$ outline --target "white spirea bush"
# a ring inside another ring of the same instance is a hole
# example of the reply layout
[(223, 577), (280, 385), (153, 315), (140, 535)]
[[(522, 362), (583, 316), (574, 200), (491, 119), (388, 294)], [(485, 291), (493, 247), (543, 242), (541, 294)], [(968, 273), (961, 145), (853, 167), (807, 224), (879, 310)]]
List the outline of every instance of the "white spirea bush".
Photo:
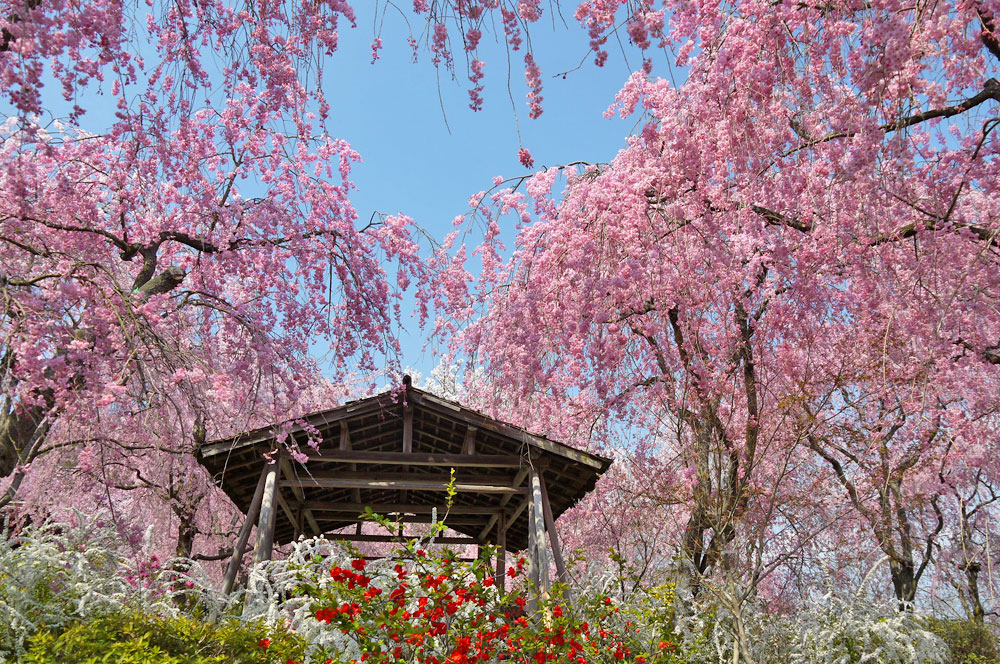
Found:
[[(326, 625), (316, 620), (311, 608), (312, 598), (295, 594), (303, 576), (313, 578), (322, 584), (330, 583), (329, 567), (334, 564), (349, 566), (350, 558), (341, 546), (320, 537), (294, 541), (286, 558), (258, 564), (250, 570), (245, 588), (234, 595), (234, 599), (243, 603), (242, 620), (246, 622), (263, 620), (271, 624), (285, 624), (298, 633), (315, 648), (339, 649), (346, 653), (354, 647), (354, 642), (347, 638), (337, 630), (323, 629)], [(387, 561), (372, 561), (374, 567)], [(360, 657), (360, 653), (353, 653), (352, 657)]]
[(5, 529), (0, 534), (0, 626), (0, 662), (20, 656), (29, 637), (42, 630), (62, 627), (69, 624), (118, 611), (127, 605), (140, 606), (149, 611), (173, 611), (158, 570), (120, 554), (118, 534), (95, 516), (89, 517), (78, 514), (78, 524), (52, 523), (14, 535)]
[[(330, 566), (349, 567), (352, 556), (341, 544), (318, 538), (295, 541), (285, 558), (252, 567), (245, 587), (225, 597), (217, 589), (218, 584), (197, 561), (182, 559), (157, 562), (123, 547), (117, 532), (98, 517), (78, 516), (78, 524), (50, 524), (13, 535), (0, 531), (0, 663), (13, 661), (23, 653), (29, 637), (42, 630), (58, 628), (128, 609), (171, 618), (192, 610), (208, 621), (237, 616), (245, 623), (260, 621), (292, 628), (311, 645), (311, 652), (340, 652), (350, 657), (360, 657), (355, 639), (316, 620), (313, 598), (296, 593), (305, 579), (320, 588), (331, 588)], [(776, 616), (745, 603), (740, 611), (750, 657), (757, 664), (946, 664), (949, 653), (942, 640), (925, 629), (916, 614), (897, 611), (894, 604), (875, 604), (857, 597), (842, 597), (830, 594), (787, 616)], [(622, 597), (618, 575), (610, 571), (574, 586), (574, 610), (584, 619), (616, 606), (620, 607), (609, 620), (624, 633), (626, 626), (651, 653), (662, 638), (678, 645), (678, 652), (687, 664), (732, 664), (737, 618), (731, 610), (712, 603), (709, 591), (692, 604), (693, 611), (682, 620), (673, 620), (673, 595), (668, 586), (643, 588)], [(393, 559), (371, 560), (367, 572), (375, 585), (396, 584)], [(415, 587), (419, 579), (406, 576), (407, 583)]]
[(852, 597), (845, 598), (828, 595), (788, 620), (789, 661), (793, 664), (863, 664), (869, 662), (883, 664), (943, 664), (950, 661), (948, 648), (941, 639), (924, 628), (912, 612), (898, 610), (895, 603), (875, 604)]
[[(855, 597), (842, 597), (829, 594), (791, 614), (781, 616), (768, 614), (748, 604), (743, 606), (741, 615), (752, 661), (761, 664), (946, 664), (950, 659), (948, 647), (940, 638), (924, 628), (914, 612), (897, 610), (895, 603), (875, 603)], [(678, 627), (689, 664), (732, 664), (736, 616), (728, 609), (704, 603)]]

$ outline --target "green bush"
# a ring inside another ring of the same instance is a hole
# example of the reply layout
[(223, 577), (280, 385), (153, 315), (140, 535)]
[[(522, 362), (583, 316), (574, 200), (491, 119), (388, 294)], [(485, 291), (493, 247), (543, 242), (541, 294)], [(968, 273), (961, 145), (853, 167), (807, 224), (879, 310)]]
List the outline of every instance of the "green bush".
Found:
[(118, 613), (88, 622), (75, 624), (61, 632), (45, 631), (32, 637), (27, 654), (17, 661), (21, 664), (230, 664), (283, 664), (287, 661), (301, 661), (305, 643), (290, 631), (268, 627), (262, 623), (242, 624), (235, 620), (217, 624), (202, 622), (187, 616), (168, 618), (132, 613)]
[(997, 637), (985, 625), (968, 620), (954, 619), (927, 618), (926, 622), (928, 630), (939, 636), (948, 645), (951, 655), (951, 664), (1000, 664), (1000, 649)]

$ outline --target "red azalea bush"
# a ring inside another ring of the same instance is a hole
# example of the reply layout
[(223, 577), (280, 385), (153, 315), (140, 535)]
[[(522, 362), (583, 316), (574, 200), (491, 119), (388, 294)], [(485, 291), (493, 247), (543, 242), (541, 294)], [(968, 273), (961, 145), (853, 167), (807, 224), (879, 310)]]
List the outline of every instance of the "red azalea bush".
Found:
[(535, 592), (523, 577), (527, 563), (522, 557), (505, 571), (516, 590), (506, 593), (499, 590), (487, 556), (472, 561), (460, 560), (455, 551), (431, 552), (412, 541), (398, 548), (393, 557), (372, 562), (361, 556), (353, 557), (349, 564), (326, 564), (301, 570), (297, 594), (309, 598), (310, 618), (322, 626), (322, 638), (312, 640), (319, 647), (311, 653), (314, 661), (332, 664), (382, 664), (405, 662), (424, 664), (470, 664), (502, 661), (528, 664), (612, 662), (663, 663), (677, 662), (672, 642), (634, 624), (611, 598), (586, 596), (573, 603), (566, 600), (561, 586), (539, 599), (537, 611), (529, 610), (529, 600)]

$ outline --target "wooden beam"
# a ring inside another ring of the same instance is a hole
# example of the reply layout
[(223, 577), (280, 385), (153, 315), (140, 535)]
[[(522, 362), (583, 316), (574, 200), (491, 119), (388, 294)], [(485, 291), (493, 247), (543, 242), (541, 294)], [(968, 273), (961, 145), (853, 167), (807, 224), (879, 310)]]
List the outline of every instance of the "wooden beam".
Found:
[[(525, 481), (530, 471), (530, 466), (522, 464), (512, 483), (512, 486), (518, 487)], [(500, 503), (501, 507), (505, 507), (510, 501), (512, 497), (510, 496), (505, 496)]]
[(293, 511), (290, 506), (282, 495), (280, 484), (276, 494), (276, 498), (279, 506), (284, 513), (290, 524), (292, 524), (294, 529), (297, 520)]
[[(294, 479), (295, 474), (289, 457), (282, 456), (280, 460), (280, 465), (282, 474), (286, 480)], [(318, 536), (321, 532), (314, 516), (308, 508), (303, 508), (303, 516), (309, 525), (313, 535)], [(304, 493), (301, 487), (290, 485), (297, 502), (301, 505), (305, 500)], [(296, 520), (292, 523), (298, 523)]]
[[(325, 480), (341, 479), (365, 481), (369, 480), (386, 481), (416, 481), (440, 483), (446, 483), (452, 480), (451, 474), (446, 472), (432, 472), (412, 473), (387, 470), (363, 471), (336, 470), (324, 471), (318, 470), (310, 474), (292, 478), (296, 482), (300, 481), (308, 484), (312, 479)], [(460, 483), (482, 484), (509, 487), (513, 486), (509, 475), (498, 473), (465, 473), (455, 473), (455, 482)]]
[(516, 521), (520, 515), (529, 505), (531, 501), (531, 495), (526, 495), (519, 505), (514, 510), (508, 518), (506, 525), (506, 529), (509, 529)]
[[(359, 555), (358, 558), (363, 558), (367, 560), (391, 560), (395, 561), (408, 560), (416, 560), (415, 556), (383, 555)], [(449, 558), (452, 560), (470, 563), (477, 561), (479, 559), (476, 558), (458, 556), (454, 558)]]
[(539, 567), (539, 574), (538, 581), (540, 593), (547, 594), (549, 590), (549, 563), (545, 543), (545, 520), (543, 514), (543, 505), (540, 476), (537, 470), (531, 469), (531, 520), (529, 527), (534, 532), (537, 563)]
[[(347, 420), (340, 421), (340, 430), (339, 451), (343, 454), (348, 454), (352, 447), (350, 437), (349, 428)], [(360, 489), (356, 488), (352, 492), (352, 499), (357, 502), (360, 502)], [(352, 463), (349, 466), (349, 470), (356, 471), (358, 466)]]
[(533, 526), (534, 516), (534, 506), (529, 497), (528, 554), (529, 567), (528, 572), (528, 580), (530, 585), (528, 599), (528, 611), (532, 614), (536, 614), (538, 606), (538, 598), (540, 594), (540, 583), (539, 572), (540, 568), (538, 539), (536, 531)]
[[(310, 478), (296, 478), (288, 483), (303, 487), (377, 489), (389, 490), (446, 491), (450, 485), (446, 482), (407, 480), (388, 480), (366, 479), (332, 478), (312, 477)], [(488, 493), (511, 494), (526, 494), (528, 490), (521, 488), (512, 488), (506, 485), (488, 484), (476, 484), (459, 482), (454, 485), (454, 491), (461, 493)]]
[(458, 505), (452, 506), (449, 510), (445, 505), (435, 506), (423, 504), (388, 503), (337, 502), (319, 501), (310, 501), (304, 504), (308, 509), (318, 512), (342, 512), (357, 515), (365, 511), (365, 507), (371, 507), (372, 511), (381, 515), (389, 515), (399, 513), (422, 514), (431, 514), (436, 508), (437, 514), (442, 515), (446, 512), (456, 515), (485, 514), (492, 514), (497, 512), (500, 508)]
[(536, 436), (516, 427), (496, 421), (472, 410), (448, 403), (433, 395), (421, 392), (412, 392), (407, 396), (413, 403), (454, 418), (457, 417), (478, 427), (492, 431), (520, 442), (526, 443), (547, 452), (570, 459), (602, 472), (605, 468), (607, 461), (599, 457), (575, 449), (560, 443)]
[[(465, 526), (480, 527), (485, 521), (487, 515), (461, 515), (449, 514), (446, 519), (442, 518), (443, 514), (438, 514), (436, 523), (444, 523), (447, 527), (458, 526)], [(414, 514), (398, 513), (394, 514), (382, 515), (394, 523), (408, 523), (423, 524), (432, 523), (432, 514)], [(339, 513), (329, 512), (325, 520), (337, 522), (357, 520), (359, 516), (358, 512), (352, 513), (345, 512)], [(365, 521), (358, 520), (358, 523), (368, 523)]]
[[(422, 538), (426, 538), (426, 535), (379, 535), (347, 533), (330, 533), (325, 536), (328, 540), (335, 541), (376, 542), (398, 542), (410, 539)], [(476, 540), (469, 537), (452, 537), (435, 537), (434, 542), (438, 544), (477, 544)]]
[[(475, 447), (478, 428), (470, 425), (467, 429), (463, 444), (463, 454), (469, 456), (475, 455), (476, 451)], [(517, 459), (520, 465), (520, 458)]]
[(277, 510), (278, 464), (275, 460), (266, 466), (265, 488), (263, 492), (255, 551), (254, 564), (259, 563), (265, 560), (270, 560), (272, 552), (275, 519)]
[[(348, 418), (354, 418), (386, 411), (396, 406), (395, 399), (391, 393), (387, 392), (370, 398), (325, 411), (309, 415), (304, 418), (307, 424), (319, 428), (338, 423)], [(268, 426), (225, 439), (211, 442), (201, 447), (197, 455), (202, 459), (221, 454), (226, 454), (238, 449), (264, 442), (274, 441), (274, 426)], [(295, 425), (288, 432), (293, 435), (303, 431), (301, 425)]]
[(347, 421), (341, 421), (340, 424), (339, 449), (342, 451), (351, 450), (351, 444), (349, 430)]
[(496, 534), (497, 556), (496, 565), (495, 582), (501, 594), (505, 594), (506, 564), (506, 538), (505, 515), (501, 512), (496, 523)]
[[(455, 526), (480, 526), (484, 521), (486, 515), (474, 516), (465, 516), (450, 514), (449, 513), (445, 519), (443, 513), (436, 516), (438, 523), (442, 523), (448, 527)], [(390, 517), (392, 521), (404, 523), (432, 523), (431, 515), (425, 515), (400, 514)]]
[[(519, 470), (511, 484), (512, 487), (520, 487), (529, 473), (530, 466), (521, 466)], [(480, 538), (484, 538), (496, 522), (496, 518), (490, 520), (480, 533)], [(500, 502), (500, 507), (504, 509), (514, 495), (504, 495)], [(508, 528), (510, 523), (516, 520), (516, 515), (520, 513), (519, 509), (512, 518), (507, 520)]]
[(238, 536), (232, 557), (227, 568), (221, 592), (225, 596), (231, 592), (235, 582), (235, 578), (248, 542), (249, 536), (260, 509), (267, 475), (267, 467), (261, 473), (243, 525)]
[(385, 452), (353, 450), (331, 450), (309, 455), (310, 462), (323, 462), (421, 466), (438, 466), (443, 468), (460, 467), (502, 468), (521, 468), (526, 461), (517, 455), (485, 454), (465, 453), (461, 454)]
[(402, 446), (402, 451), (405, 455), (413, 452), (413, 409), (411, 404), (404, 406), (403, 421)]
[(569, 592), (568, 586), (569, 580), (567, 569), (564, 562), (552, 512), (543, 473), (539, 473), (540, 486), (545, 529), (547, 531), (560, 583), (567, 585), (566, 592)]

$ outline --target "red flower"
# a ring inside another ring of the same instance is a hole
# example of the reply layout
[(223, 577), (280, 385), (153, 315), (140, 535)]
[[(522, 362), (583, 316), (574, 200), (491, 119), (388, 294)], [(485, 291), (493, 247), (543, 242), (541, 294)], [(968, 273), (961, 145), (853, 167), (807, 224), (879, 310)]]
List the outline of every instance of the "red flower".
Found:
[(561, 606), (557, 605), (553, 607), (552, 611), (552, 615), (555, 617), (561, 617), (562, 615), (562, 611)]
[(264, 649), (268, 648), (271, 642), (269, 638), (262, 638), (258, 643), (259, 647), (264, 648)]
[(366, 559), (360, 558), (352, 561), (351, 565), (355, 570), (360, 571), (364, 570), (366, 563)]

